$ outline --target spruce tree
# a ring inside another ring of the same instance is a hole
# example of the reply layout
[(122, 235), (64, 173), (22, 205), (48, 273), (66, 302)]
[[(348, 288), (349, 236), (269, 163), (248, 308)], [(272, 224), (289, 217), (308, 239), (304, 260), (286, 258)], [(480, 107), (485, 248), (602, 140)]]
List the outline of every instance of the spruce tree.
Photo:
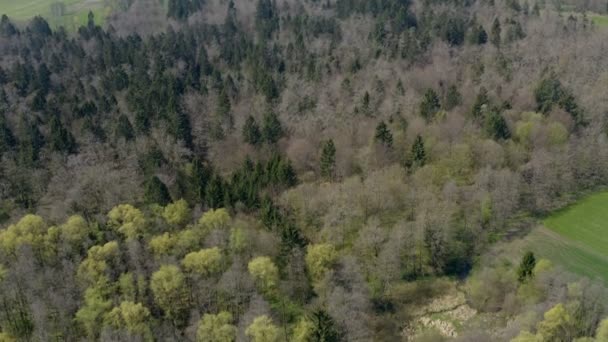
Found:
[(313, 325), (311, 337), (313, 341), (336, 342), (341, 341), (340, 335), (337, 329), (336, 324), (332, 317), (323, 309), (317, 309), (310, 315), (310, 319)]
[(492, 138), (497, 140), (502, 139), (502, 140), (510, 138), (510, 131), (504, 118), (497, 109), (493, 109), (486, 114), (485, 123), (485, 129), (487, 134)]
[(536, 259), (533, 253), (529, 251), (525, 253), (520, 264), (517, 272), (518, 274), (518, 280), (522, 283), (529, 279), (533, 277), (533, 271), (536, 265)]
[(75, 140), (71, 133), (64, 127), (60, 120), (58, 116), (53, 116), (50, 123), (50, 146), (52, 150), (68, 153), (74, 152), (75, 148)]
[(419, 134), (416, 138), (412, 147), (411, 156), (411, 165), (420, 167), (425, 165), (426, 161), (426, 153), (424, 145), (424, 141), (420, 135)]
[(259, 126), (256, 121), (252, 116), (249, 116), (246, 121), (243, 127), (243, 131), (242, 133), (244, 142), (252, 145), (256, 146), (261, 143), (262, 139), (262, 135)]
[(179, 109), (173, 112), (171, 118), (172, 132), (176, 139), (184, 142), (185, 146), (192, 149), (193, 141), (190, 121), (186, 113)]
[(381, 121), (377, 126), (375, 131), (375, 135), (374, 138), (376, 142), (381, 144), (387, 147), (392, 147), (393, 141), (393, 136), (388, 127), (384, 121)]
[(440, 108), (440, 104), (438, 95), (434, 90), (429, 88), (425, 93), (422, 101), (420, 104), (420, 115), (428, 122), (432, 120), (437, 112)]
[(445, 109), (447, 110), (451, 110), (455, 107), (459, 106), (462, 102), (462, 96), (455, 85), (451, 85), (448, 89), (446, 96), (445, 103)]
[(279, 139), (283, 136), (283, 129), (281, 123), (278, 118), (274, 111), (269, 111), (264, 117), (262, 133), (265, 142), (269, 144), (273, 144), (277, 143)]
[(213, 176), (213, 172), (211, 168), (206, 166), (199, 158), (195, 158), (192, 163), (192, 168), (190, 176), (191, 182), (191, 189), (194, 193), (197, 201), (203, 204), (205, 201), (207, 186)]
[(485, 87), (481, 87), (480, 91), (476, 98), (475, 102), (471, 110), (471, 117), (476, 120), (482, 118), (484, 107), (489, 105), (490, 101), (487, 90), (486, 91)]
[(167, 187), (157, 176), (154, 176), (148, 180), (145, 185), (144, 201), (148, 204), (157, 204), (163, 206), (165, 206), (173, 201), (172, 200)]
[(224, 198), (225, 200), (225, 187), (224, 182), (221, 176), (216, 174), (211, 180), (207, 186), (206, 191), (205, 201), (208, 207), (213, 208), (218, 208), (223, 207), (225, 203)]
[(4, 115), (0, 109), (0, 157), (1, 154), (10, 150), (15, 147), (16, 141), (14, 136), (7, 123)]
[(493, 23), (491, 30), (491, 35), (490, 40), (493, 45), (498, 48), (500, 47), (501, 39), (501, 27), (500, 22), (498, 18), (496, 18)]
[(335, 175), (336, 149), (333, 140), (329, 138), (323, 145), (320, 161), (320, 168), (322, 177), (328, 180), (333, 180)]
[(127, 116), (123, 114), (119, 116), (116, 128), (116, 137), (119, 138), (123, 138), (128, 141), (134, 139), (134, 135), (133, 128)]

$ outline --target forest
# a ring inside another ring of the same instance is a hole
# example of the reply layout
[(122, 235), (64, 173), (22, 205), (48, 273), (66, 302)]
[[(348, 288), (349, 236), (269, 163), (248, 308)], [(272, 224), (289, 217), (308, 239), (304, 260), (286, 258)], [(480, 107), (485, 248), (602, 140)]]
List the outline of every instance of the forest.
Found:
[[(145, 341), (250, 342), (419, 341), (608, 342), (608, 290), (604, 278), (561, 262), (529, 239), (566, 207), (608, 186), (608, 52), (607, 3), (595, 0), (133, 0), (100, 20), (92, 10), (77, 31), (53, 26), (43, 15), (17, 21), (4, 14), (0, 20), (0, 341)], [(607, 231), (600, 220), (586, 238), (597, 243), (593, 261), (608, 266)], [(579, 216), (557, 225), (570, 236)], [(593, 211), (601, 212), (606, 207), (602, 197)], [(594, 214), (586, 209), (575, 212), (583, 217)]]

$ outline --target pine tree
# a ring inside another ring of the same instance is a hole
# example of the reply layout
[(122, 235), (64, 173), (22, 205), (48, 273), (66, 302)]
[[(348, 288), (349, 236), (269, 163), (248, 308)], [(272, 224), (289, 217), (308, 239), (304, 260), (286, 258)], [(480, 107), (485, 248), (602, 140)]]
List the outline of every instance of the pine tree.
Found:
[(52, 150), (68, 153), (73, 153), (75, 149), (75, 142), (74, 138), (70, 132), (64, 127), (57, 115), (51, 119), (50, 126), (50, 146)]
[(154, 176), (146, 182), (145, 187), (144, 199), (145, 203), (150, 204), (157, 204), (163, 206), (165, 206), (173, 201), (172, 200), (167, 187), (157, 176)]
[(340, 341), (340, 335), (336, 327), (336, 324), (332, 317), (323, 309), (317, 309), (310, 315), (310, 319), (313, 324), (312, 334), (311, 339), (315, 341), (334, 342)]
[(269, 144), (273, 144), (277, 143), (279, 139), (283, 136), (283, 129), (280, 121), (279, 120), (277, 115), (273, 111), (269, 111), (264, 117), (262, 133), (265, 142)]
[(500, 22), (498, 18), (496, 18), (493, 23), (491, 30), (491, 35), (490, 40), (493, 45), (498, 48), (500, 47), (501, 39), (501, 27)]
[(424, 141), (420, 135), (419, 134), (416, 138), (412, 147), (411, 156), (411, 165), (420, 167), (425, 165), (426, 161), (426, 154), (424, 145)]
[(450, 110), (462, 104), (462, 96), (459, 92), (457, 87), (455, 85), (451, 85), (448, 89), (446, 96), (445, 103), (445, 108), (446, 110)]
[(438, 95), (434, 90), (429, 88), (426, 91), (424, 95), (423, 100), (420, 105), (420, 115), (428, 122), (432, 120), (437, 112), (440, 108), (440, 104)]
[(388, 127), (384, 121), (381, 121), (377, 126), (375, 131), (375, 135), (374, 138), (376, 142), (381, 144), (387, 147), (392, 147), (393, 141), (393, 136)]
[(223, 207), (225, 203), (224, 198), (225, 200), (225, 187), (224, 182), (221, 176), (216, 174), (211, 180), (211, 181), (207, 186), (205, 199), (207, 206), (214, 209)]
[(536, 265), (536, 259), (533, 253), (529, 251), (524, 255), (517, 271), (518, 275), (518, 280), (522, 283), (529, 279), (533, 277), (533, 271)]
[(227, 92), (223, 86), (218, 96), (218, 100), (216, 109), (216, 113), (219, 120), (224, 121), (230, 121), (231, 113), (231, 104), (230, 99)]
[(320, 162), (321, 176), (328, 180), (333, 180), (335, 175), (336, 149), (333, 140), (329, 138), (324, 144), (322, 150)]
[(15, 147), (16, 141), (14, 136), (7, 123), (4, 115), (0, 109), (0, 156), (5, 152), (10, 150)]
[(490, 104), (490, 100), (488, 94), (488, 93), (485, 87), (481, 87), (479, 94), (477, 96), (474, 104), (471, 111), (471, 117), (476, 120), (482, 118), (484, 107), (485, 105), (486, 107)]
[(243, 127), (243, 131), (242, 133), (244, 142), (252, 145), (256, 146), (261, 143), (262, 139), (261, 132), (259, 126), (256, 121), (252, 116), (249, 116), (246, 121)]
[(133, 128), (127, 116), (123, 114), (121, 114), (118, 119), (118, 120), (116, 128), (116, 137), (119, 138), (123, 138), (128, 141), (134, 139), (134, 135)]
[(213, 170), (209, 167), (205, 166), (199, 158), (195, 158), (192, 164), (192, 171), (190, 176), (191, 180), (191, 189), (195, 194), (196, 200), (201, 203), (204, 203), (205, 201), (207, 186), (213, 176)]
[(186, 147), (192, 148), (193, 142), (191, 127), (190, 121), (186, 113), (179, 109), (172, 113), (171, 128), (172, 132), (176, 139), (184, 142)]
[(506, 139), (510, 138), (510, 131), (504, 118), (496, 108), (487, 113), (485, 120), (485, 129), (487, 134), (494, 139), (498, 140), (501, 139)]

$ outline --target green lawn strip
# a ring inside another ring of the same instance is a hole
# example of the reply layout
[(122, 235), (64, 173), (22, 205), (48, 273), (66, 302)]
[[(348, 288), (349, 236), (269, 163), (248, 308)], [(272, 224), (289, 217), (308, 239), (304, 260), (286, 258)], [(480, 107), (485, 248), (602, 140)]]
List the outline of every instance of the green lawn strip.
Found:
[(586, 246), (603, 255), (608, 255), (608, 192), (604, 192), (587, 197), (573, 205), (555, 214), (544, 220), (544, 225), (548, 228), (558, 233), (563, 236), (583, 244)]
[(579, 242), (571, 240), (555, 232), (543, 227), (539, 227), (530, 233), (525, 240), (524, 249), (532, 250), (539, 257), (551, 260), (554, 264), (559, 265), (571, 272), (594, 279), (601, 279), (608, 284), (608, 256), (598, 253)]
[[(111, 13), (111, 7), (104, 7), (103, 1), (89, 2), (85, 0), (65, 0), (61, 1), (53, 0), (0, 0), (0, 14), (6, 14), (12, 19), (18, 22), (26, 21), (36, 16), (43, 16), (54, 29), (63, 26), (70, 31), (75, 31), (81, 26), (87, 23), (89, 10), (93, 12), (98, 25), (103, 25), (106, 17)], [(62, 16), (58, 17), (51, 14), (51, 3), (62, 2), (66, 7), (66, 13)]]

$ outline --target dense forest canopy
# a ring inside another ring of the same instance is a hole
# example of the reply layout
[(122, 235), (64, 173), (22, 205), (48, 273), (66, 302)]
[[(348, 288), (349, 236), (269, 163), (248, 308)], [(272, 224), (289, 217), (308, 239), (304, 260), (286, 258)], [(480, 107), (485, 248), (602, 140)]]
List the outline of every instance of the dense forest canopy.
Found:
[[(608, 145), (605, 89), (608, 78), (607, 31), (590, 15), (603, 16), (608, 8), (602, 1), (466, 0), (235, 0), (134, 0), (99, 26), (93, 13), (76, 32), (52, 28), (42, 16), (23, 24), (3, 15), (0, 21), (0, 280), (0, 341), (446, 341), (608, 341), (608, 295), (602, 282), (573, 275), (531, 252), (506, 248), (504, 244), (520, 238), (536, 225), (539, 218), (608, 183)], [(448, 319), (434, 317), (448, 312), (457, 316)]]

